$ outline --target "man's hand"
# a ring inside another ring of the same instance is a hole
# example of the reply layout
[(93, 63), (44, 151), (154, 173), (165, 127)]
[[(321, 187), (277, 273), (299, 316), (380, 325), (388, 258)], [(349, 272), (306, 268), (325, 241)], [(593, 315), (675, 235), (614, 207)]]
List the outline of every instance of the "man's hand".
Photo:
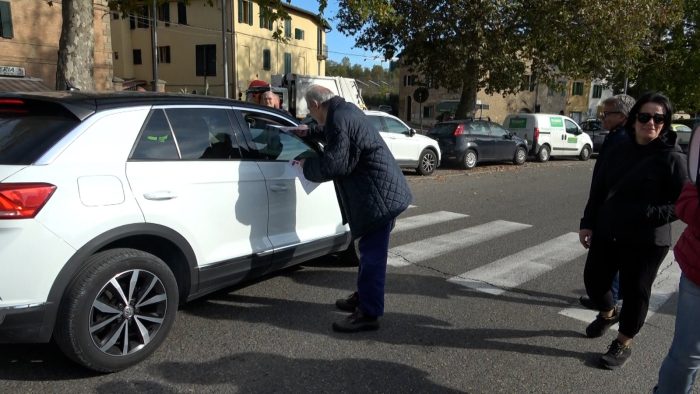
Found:
[(587, 249), (590, 248), (592, 236), (592, 230), (588, 229), (581, 229), (579, 232), (579, 240), (583, 247)]
[(291, 130), (294, 134), (300, 137), (306, 137), (308, 134), (309, 129), (307, 125), (303, 124), (301, 124), (295, 128)]

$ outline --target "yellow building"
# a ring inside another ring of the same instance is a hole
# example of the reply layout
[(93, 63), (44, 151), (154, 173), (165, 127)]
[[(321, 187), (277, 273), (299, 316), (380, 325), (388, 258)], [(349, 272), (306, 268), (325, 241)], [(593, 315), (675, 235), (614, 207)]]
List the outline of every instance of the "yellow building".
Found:
[[(283, 3), (290, 17), (286, 20), (267, 22), (261, 17), (259, 4), (250, 0), (226, 0), (228, 10), (225, 14), (228, 64), (229, 97), (235, 98), (245, 91), (252, 80), (260, 79), (269, 82), (272, 75), (290, 73), (309, 75), (325, 75), (325, 63), (327, 56), (325, 33), (328, 26), (312, 12)], [(224, 96), (224, 68), (221, 0), (214, 1), (215, 6), (208, 6), (204, 0), (193, 0), (186, 4), (180, 1), (171, 1), (157, 7), (157, 66), (158, 79), (165, 82), (165, 91), (184, 92)], [(125, 80), (126, 87), (138, 84), (150, 89), (154, 74), (152, 65), (153, 51), (150, 26), (152, 12), (150, 6), (146, 6), (137, 13), (124, 17), (113, 15), (111, 24), (114, 65), (114, 76)], [(279, 27), (288, 42), (281, 42), (273, 39), (273, 33)]]
[[(0, 0), (0, 91), (55, 90), (57, 59), (62, 23), (62, 1), (56, 0), (49, 2), (45, 0)], [(94, 74), (96, 90), (111, 90), (112, 86), (111, 41), (110, 43), (107, 0), (94, 0)]]

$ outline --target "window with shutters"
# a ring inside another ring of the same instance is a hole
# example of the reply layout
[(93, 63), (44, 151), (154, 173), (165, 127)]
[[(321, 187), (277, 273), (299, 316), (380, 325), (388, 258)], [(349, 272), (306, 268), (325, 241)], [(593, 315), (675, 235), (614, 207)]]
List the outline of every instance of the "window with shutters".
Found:
[(297, 28), (295, 28), (295, 39), (298, 40), (304, 40), (304, 30)]
[(268, 49), (264, 49), (263, 52), (263, 69), (267, 71), (271, 70), (271, 51)]
[(239, 23), (244, 23), (253, 26), (253, 2), (250, 0), (238, 0), (238, 19)]
[(171, 63), (171, 55), (170, 46), (159, 46), (158, 49), (158, 62), (161, 63)]
[(178, 1), (177, 7), (178, 13), (178, 24), (183, 25), (187, 25), (187, 5), (182, 1)]
[(603, 87), (602, 85), (594, 85), (593, 88), (592, 94), (592, 98), (600, 98), (602, 97), (602, 93)]
[(11, 12), (10, 1), (0, 1), (0, 37), (10, 39), (14, 37), (13, 33), (13, 29)]
[(133, 49), (133, 63), (134, 65), (138, 65), (142, 64), (142, 59), (141, 50), (139, 49)]
[(572, 88), (572, 96), (583, 95), (584, 87), (584, 83), (582, 82), (574, 82)]
[(210, 44), (208, 45), (196, 45), (196, 76), (216, 76), (216, 44)]
[(292, 57), (291, 53), (284, 53), (284, 73), (287, 74), (291, 73), (292, 71)]
[(292, 32), (291, 19), (285, 19), (285, 38), (291, 38), (292, 36)]
[(161, 21), (165, 22), (165, 26), (168, 27), (170, 24), (170, 5), (169, 3), (165, 3), (160, 5), (157, 13), (158, 20)]

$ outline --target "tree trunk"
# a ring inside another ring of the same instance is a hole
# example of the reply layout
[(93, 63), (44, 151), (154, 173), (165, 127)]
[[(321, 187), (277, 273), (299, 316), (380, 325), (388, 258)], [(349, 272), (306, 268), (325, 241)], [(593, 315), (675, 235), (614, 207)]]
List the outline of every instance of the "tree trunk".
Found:
[(479, 77), (478, 70), (478, 65), (474, 63), (468, 63), (466, 67), (466, 71), (463, 78), (461, 95), (460, 96), (460, 101), (457, 107), (455, 115), (455, 119), (461, 119), (474, 115), (476, 107), (476, 98), (478, 91), (478, 81)]
[(94, 73), (94, 9), (93, 0), (62, 0), (62, 17), (63, 21), (59, 45), (57, 67), (56, 90), (66, 90), (72, 86), (82, 90), (95, 90)]

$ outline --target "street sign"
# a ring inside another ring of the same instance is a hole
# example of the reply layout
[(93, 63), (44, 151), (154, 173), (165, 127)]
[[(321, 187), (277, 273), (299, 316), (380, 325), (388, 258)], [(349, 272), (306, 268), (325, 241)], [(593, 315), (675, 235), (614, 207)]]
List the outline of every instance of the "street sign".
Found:
[(425, 87), (419, 87), (413, 92), (413, 97), (416, 102), (421, 103), (425, 102), (429, 96), (429, 92), (427, 88)]

